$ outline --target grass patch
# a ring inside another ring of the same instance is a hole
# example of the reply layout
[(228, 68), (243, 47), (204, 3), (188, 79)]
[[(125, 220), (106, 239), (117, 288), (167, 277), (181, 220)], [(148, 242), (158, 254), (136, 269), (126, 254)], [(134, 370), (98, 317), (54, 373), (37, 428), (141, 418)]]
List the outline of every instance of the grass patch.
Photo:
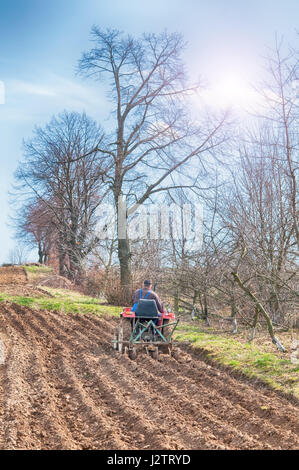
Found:
[(43, 279), (46, 278), (53, 273), (53, 269), (51, 267), (45, 266), (23, 266), (23, 267), (26, 272), (29, 281), (34, 283), (39, 282)]
[(29, 273), (48, 273), (53, 272), (53, 268), (46, 266), (23, 266), (26, 272)]
[(257, 378), (268, 384), (275, 389), (280, 390), (286, 393), (291, 393), (299, 399), (299, 366), (293, 364), (286, 353), (285, 358), (279, 357), (271, 352), (265, 351), (263, 347), (255, 345), (254, 343), (243, 343), (234, 338), (211, 334), (200, 330), (200, 326), (185, 324), (179, 324), (175, 334), (175, 339), (179, 341), (187, 341), (191, 342), (194, 348), (201, 348), (205, 350), (209, 358), (234, 369), (242, 372), (248, 376)]
[(119, 316), (122, 309), (121, 307), (102, 305), (102, 300), (86, 296), (73, 291), (61, 289), (42, 288), (49, 292), (54, 297), (31, 297), (15, 296), (8, 294), (0, 294), (0, 301), (6, 300), (17, 303), (17, 304), (35, 309), (54, 311), (69, 313), (78, 313), (82, 314), (91, 313), (101, 315)]

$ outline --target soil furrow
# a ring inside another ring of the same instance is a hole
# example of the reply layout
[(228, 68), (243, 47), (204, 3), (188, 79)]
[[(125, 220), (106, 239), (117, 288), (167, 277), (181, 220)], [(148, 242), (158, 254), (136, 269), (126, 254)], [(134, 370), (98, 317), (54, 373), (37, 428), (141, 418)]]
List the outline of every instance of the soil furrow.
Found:
[[(189, 367), (183, 370), (181, 365), (168, 357), (164, 356), (163, 367), (152, 367), (151, 371), (157, 373), (159, 377), (162, 373), (164, 378), (167, 382), (172, 379), (177, 386), (181, 387), (181, 391), (185, 389), (185, 393), (192, 396), (195, 405), (209, 411), (222, 420), (226, 416), (226, 421), (234, 427), (256, 439), (257, 434), (261, 429), (263, 433), (263, 441), (274, 446), (278, 439), (282, 445), (286, 447), (294, 445), (298, 442), (297, 438), (288, 430), (282, 432), (271, 422), (264, 415), (261, 417), (263, 411), (260, 407), (257, 409), (258, 413), (248, 411), (237, 403), (231, 403), (230, 398), (234, 396), (232, 393), (227, 394), (228, 398), (219, 392), (218, 388), (214, 389), (215, 384), (212, 383), (208, 394), (205, 386), (200, 384), (204, 383), (203, 377), (196, 383), (194, 376), (198, 377), (198, 370), (193, 371), (194, 362), (190, 362), (192, 358), (188, 358)], [(212, 369), (203, 362), (196, 361), (202, 375), (207, 378), (206, 370)], [(88, 331), (85, 332), (88, 337), (93, 337), (94, 341), (98, 339)], [(149, 380), (149, 387), (154, 381), (152, 375)], [(232, 440), (230, 436), (226, 437), (228, 443)], [(215, 403), (221, 403), (221, 406), (214, 407)], [(81, 316), (81, 322), (84, 326), (84, 318)], [(200, 400), (195, 399), (196, 395), (200, 397)], [(245, 402), (244, 397), (238, 394), (243, 400)], [(217, 370), (216, 375), (221, 374)], [(191, 408), (191, 414), (194, 414)], [(109, 356), (111, 354), (109, 349)]]
[[(222, 430), (222, 437), (225, 436), (225, 442), (227, 443), (237, 439), (239, 442), (239, 431), (231, 426), (229, 430), (227, 424), (224, 432), (223, 430), (223, 426), (221, 421), (214, 420), (213, 426), (216, 433), (220, 432), (220, 434)], [(151, 403), (151, 407), (149, 413), (154, 418), (152, 409), (154, 400), (150, 400), (153, 395), (155, 398), (155, 391), (151, 390), (157, 385), (154, 379), (153, 375), (151, 375), (147, 385), (150, 390), (149, 394), (147, 389), (141, 389), (141, 395), (140, 400), (142, 404), (142, 397), (148, 396), (148, 400), (153, 403)], [(189, 401), (186, 407), (186, 402), (183, 405), (185, 411), (184, 415), (192, 422), (192, 433), (194, 436), (195, 428), (198, 424), (197, 422), (194, 422), (194, 410), (192, 406), (188, 413)], [(260, 444), (256, 441), (247, 436), (243, 435), (242, 441), (249, 447), (259, 446)], [(156, 368), (158, 374), (164, 374), (165, 370), (164, 371), (165, 365), (163, 365), (163, 369), (161, 368), (161, 364), (154, 361), (152, 365), (151, 370), (155, 370)], [(126, 390), (130, 387), (128, 381), (119, 384), (119, 388)], [(170, 398), (172, 402), (174, 398), (176, 402), (176, 408), (179, 398), (177, 394)], [(111, 363), (105, 368), (110, 372), (114, 366)], [(169, 398), (168, 398), (164, 404), (165, 408), (170, 407)], [(205, 448), (205, 444), (203, 438), (200, 443), (201, 448)], [(147, 364), (148, 358), (143, 356), (143, 363)], [(206, 426), (208, 419), (207, 414), (204, 415), (205, 424)], [(117, 381), (119, 375), (119, 364), (118, 366), (118, 373), (114, 375)], [(104, 355), (99, 363), (99, 366), (103, 365)], [(182, 416), (179, 416), (177, 421), (182, 422)], [(101, 377), (105, 374), (105, 369), (104, 371), (102, 367)], [(147, 405), (148, 401), (146, 400), (145, 410), (149, 410)], [(120, 360), (122, 357), (116, 354), (116, 358)], [(186, 439), (186, 423), (184, 431), (185, 439)], [(111, 347), (107, 354), (111, 355)], [(126, 414), (123, 409), (121, 415)], [(110, 376), (106, 377), (106, 381), (109, 381), (109, 377)], [(144, 374), (147, 371), (143, 368)], [(85, 335), (90, 335), (87, 331)], [(212, 444), (212, 440), (210, 443), (210, 449)], [(200, 405), (199, 410), (203, 407), (199, 404)], [(174, 411), (170, 414), (173, 416)], [(219, 418), (223, 419), (223, 415)], [(85, 368), (88, 367), (85, 363)], [(111, 397), (113, 395), (109, 392)], [(197, 411), (196, 415), (198, 415), (198, 409)], [(165, 416), (164, 420), (168, 418)], [(127, 371), (125, 368), (125, 374)], [(169, 397), (169, 393), (166, 395)], [(161, 400), (160, 396), (159, 398), (160, 402)], [(203, 409), (201, 413), (204, 413)], [(200, 444), (197, 442), (197, 446)], [(225, 407), (225, 412), (227, 411)], [(161, 384), (158, 385), (161, 387)], [(125, 397), (128, 398), (128, 395)], [(77, 333), (79, 333), (77, 329)], [(83, 334), (80, 332), (82, 336)], [(129, 377), (127, 373), (128, 379)], [(211, 416), (210, 419), (211, 422)]]
[(163, 354), (158, 362), (143, 353), (138, 354), (137, 360), (133, 361), (112, 349), (111, 342), (113, 331), (118, 324), (118, 318), (104, 318), (91, 315), (70, 315), (33, 310), (13, 303), (0, 303), (0, 335), (5, 347), (5, 363), (0, 366), (0, 449), (224, 449), (299, 449), (298, 424), (298, 407), (275, 392), (238, 378), (207, 362), (184, 346), (178, 346), (175, 358)]
[[(45, 362), (45, 355), (40, 345), (40, 335), (30, 334), (30, 342), (31, 350), (29, 354), (27, 367), (24, 373), (24, 380), (30, 384), (31, 389), (31, 399), (33, 411), (33, 416), (29, 424), (30, 428), (34, 429), (37, 425), (41, 441), (40, 448), (46, 449), (49, 448), (63, 449), (67, 446), (69, 448), (76, 448), (75, 443), (72, 439), (71, 434), (66, 424), (63, 416), (57, 408), (57, 397), (55, 393), (55, 389), (49, 379)], [(29, 321), (26, 313), (15, 316), (11, 311), (11, 317), (12, 325), (22, 331), (26, 328), (28, 332)], [(35, 441), (32, 446), (36, 447)]]
[[(254, 385), (254, 394), (252, 394), (252, 386), (231, 376), (226, 372), (216, 367), (210, 366), (204, 361), (198, 359), (191, 354), (185, 354), (180, 352), (180, 364), (184, 365), (187, 360), (193, 367), (181, 367), (173, 362), (168, 363), (181, 374), (212, 390), (217, 390), (222, 396), (226, 396), (232, 403), (241, 407), (250, 413), (254, 413), (261, 418), (269, 420), (273, 424), (277, 424), (280, 428), (291, 429), (299, 436), (299, 409), (286, 399), (277, 394), (269, 388), (265, 388), (261, 389), (258, 385)], [(283, 403), (284, 407), (278, 406), (276, 408), (276, 403), (281, 405)]]
[[(114, 431), (114, 422), (106, 416), (100, 404), (96, 407), (90, 397), (86, 392), (83, 384), (78, 381), (74, 373), (74, 364), (70, 363), (67, 344), (69, 343), (63, 333), (58, 332), (55, 338), (55, 329), (51, 327), (46, 322), (42, 321), (43, 327), (37, 320), (39, 316), (36, 312), (34, 320), (27, 319), (28, 326), (41, 337), (41, 342), (45, 342), (45, 338), (47, 338), (47, 332), (51, 331), (51, 343), (47, 350), (47, 370), (48, 379), (54, 385), (57, 395), (57, 405), (60, 410), (61, 416), (65, 416), (67, 423), (78, 449), (101, 448), (103, 449), (108, 448), (122, 449), (126, 448), (119, 437)], [(78, 343), (75, 348), (78, 360), (82, 352)], [(47, 330), (42, 329), (46, 325)], [(65, 340), (65, 345), (61, 340)]]
[[(84, 355), (84, 351), (89, 350), (88, 344), (86, 349), (82, 348), (82, 340), (78, 345), (74, 340), (70, 339), (70, 333), (68, 330), (68, 336), (64, 336), (63, 345), (72, 356), (73, 371), (78, 369), (79, 380), (87, 385), (87, 388), (94, 400), (94, 406), (98, 407), (99, 395), (104, 398), (104, 400), (109, 407), (108, 411), (111, 415), (111, 409), (120, 411), (112, 413), (117, 415), (118, 426), (125, 436), (132, 434), (132, 442), (138, 446), (138, 441), (150, 440), (155, 449), (161, 448), (161, 444), (159, 439), (155, 437), (155, 427), (153, 421), (143, 414), (141, 406), (135, 403), (127, 404), (122, 393), (118, 394), (114, 384), (109, 382), (105, 375), (98, 376), (97, 371), (98, 366), (90, 360), (88, 353)], [(51, 323), (48, 316), (46, 323), (48, 328), (55, 335), (57, 332), (56, 325)], [(90, 387), (89, 378), (95, 378), (94, 387)], [(45, 320), (37, 313), (37, 317), (45, 325)], [(183, 443), (176, 443), (177, 447), (183, 448)], [(120, 391), (124, 389), (121, 386)], [(80, 338), (83, 338), (81, 333)]]

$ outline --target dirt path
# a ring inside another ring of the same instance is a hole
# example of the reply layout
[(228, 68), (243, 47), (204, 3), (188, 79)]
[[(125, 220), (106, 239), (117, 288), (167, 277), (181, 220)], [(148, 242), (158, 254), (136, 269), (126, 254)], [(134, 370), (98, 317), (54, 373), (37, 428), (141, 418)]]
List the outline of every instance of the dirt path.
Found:
[(0, 307), (0, 339), (5, 360), (0, 367), (0, 449), (292, 449), (299, 448), (299, 416), (297, 407), (274, 392), (235, 378), (215, 367), (208, 365), (196, 356), (181, 349), (178, 359), (162, 356), (158, 362), (145, 355), (139, 355), (136, 361), (132, 361), (113, 350), (110, 343), (113, 329), (117, 320), (105, 319), (92, 316), (68, 315), (46, 312), (38, 312), (11, 303), (2, 303)]

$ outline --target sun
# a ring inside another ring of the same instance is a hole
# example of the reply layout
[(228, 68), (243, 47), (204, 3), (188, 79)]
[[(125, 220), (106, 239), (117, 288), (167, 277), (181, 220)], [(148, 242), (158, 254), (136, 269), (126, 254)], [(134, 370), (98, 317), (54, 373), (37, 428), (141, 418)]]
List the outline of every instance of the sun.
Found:
[(247, 110), (253, 107), (257, 101), (257, 94), (250, 85), (239, 75), (233, 73), (222, 77), (220, 73), (217, 79), (212, 80), (208, 86), (199, 91), (198, 98), (201, 104), (203, 102), (207, 105), (219, 109), (232, 108), (242, 110)]

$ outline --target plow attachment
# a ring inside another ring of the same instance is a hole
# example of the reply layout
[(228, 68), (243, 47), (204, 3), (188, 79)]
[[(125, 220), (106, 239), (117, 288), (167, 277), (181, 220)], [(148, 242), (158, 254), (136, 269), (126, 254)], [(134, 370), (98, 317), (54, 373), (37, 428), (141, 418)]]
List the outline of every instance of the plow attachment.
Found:
[(112, 341), (113, 347), (121, 353), (127, 353), (131, 359), (135, 359), (137, 355), (137, 351), (142, 348), (150, 355), (157, 360), (160, 352), (171, 354), (173, 345), (172, 340), (173, 333), (178, 325), (179, 320), (170, 323), (169, 320), (164, 320), (163, 324), (158, 326), (153, 319), (148, 320), (142, 319), (137, 319), (121, 318), (121, 326), (115, 330), (114, 337)]

